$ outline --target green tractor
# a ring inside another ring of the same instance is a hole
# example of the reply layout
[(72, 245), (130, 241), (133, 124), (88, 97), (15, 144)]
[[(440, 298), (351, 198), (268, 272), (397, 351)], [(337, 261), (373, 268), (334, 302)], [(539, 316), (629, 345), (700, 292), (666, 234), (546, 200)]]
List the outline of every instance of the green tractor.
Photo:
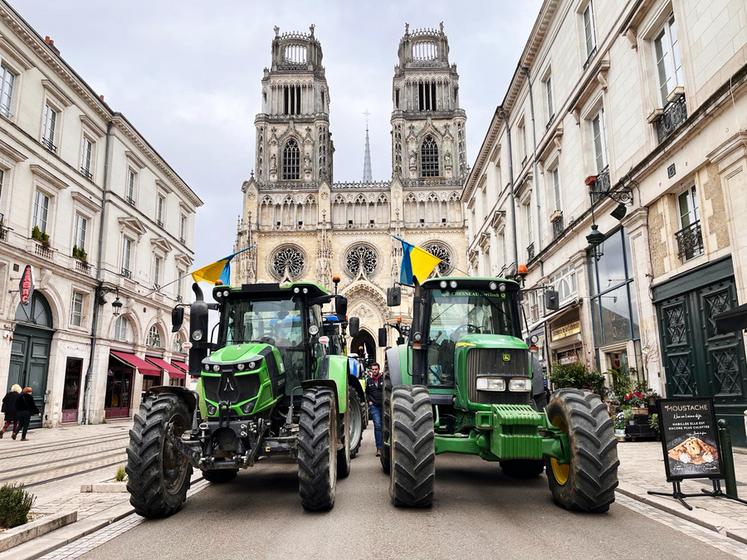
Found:
[[(387, 350), (382, 430), (384, 442), (381, 457), (382, 468), (390, 475), (390, 495), (395, 506), (430, 507), (434, 495), (435, 455), (443, 453), (471, 454), (499, 463), (505, 475), (516, 478), (538, 477), (545, 470), (554, 502), (567, 509), (588, 512), (605, 512), (614, 499), (619, 464), (612, 424), (605, 405), (597, 395), (576, 389), (561, 389), (552, 394), (545, 408), (531, 397), (543, 393), (541, 370), (532, 364), (527, 344), (521, 339), (520, 306), (521, 289), (516, 281), (493, 278), (448, 277), (431, 279), (415, 286), (412, 323), (407, 342)], [(399, 287), (388, 291), (388, 305), (400, 305)], [(386, 329), (379, 332), (379, 344), (386, 344)]]
[[(328, 511), (334, 504), (337, 479), (346, 477), (351, 472), (349, 398), (357, 400), (356, 392), (347, 388), (357, 380), (350, 375), (347, 356), (329, 354), (322, 338), (322, 305), (334, 300), (337, 314), (346, 315), (347, 300), (342, 296), (334, 296), (315, 283), (298, 282), (287, 284), (256, 284), (233, 287), (218, 285), (213, 290), (214, 303), (205, 302), (201, 288), (193, 283), (196, 298), (190, 307), (189, 373), (198, 378), (195, 391), (167, 385), (150, 389), (135, 416), (127, 453), (127, 486), (135, 512), (147, 518), (167, 517), (180, 509), (185, 501), (193, 469), (200, 469), (205, 479), (215, 484), (234, 480), (239, 470), (276, 455), (297, 459), (301, 504), (307, 511)], [(219, 310), (217, 342), (208, 339), (208, 310)], [(183, 322), (184, 308), (178, 305), (171, 314), (175, 333)], [(358, 330), (358, 319), (350, 318), (349, 329), (353, 336)]]

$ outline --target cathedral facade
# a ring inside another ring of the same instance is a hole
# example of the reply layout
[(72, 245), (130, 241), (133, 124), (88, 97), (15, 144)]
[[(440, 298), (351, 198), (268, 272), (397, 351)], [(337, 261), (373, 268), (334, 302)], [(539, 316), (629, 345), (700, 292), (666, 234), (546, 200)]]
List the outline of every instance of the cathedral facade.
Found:
[(361, 318), (361, 334), (351, 341), (351, 350), (371, 358), (382, 355), (375, 347), (377, 328), (400, 317), (405, 324), (410, 318), (410, 302), (404, 290), (401, 308), (389, 309), (386, 305), (386, 289), (398, 281), (402, 247), (396, 236), (423, 247), (443, 260), (435, 274), (443, 275), (467, 269), (466, 238), (460, 192), (468, 170), (465, 145), (465, 111), (460, 107), (457, 66), (448, 62), (448, 41), (441, 24), (438, 29), (410, 30), (407, 24), (399, 45), (392, 88), (391, 139), (391, 179), (372, 182), (367, 145), (363, 182), (333, 182), (333, 145), (330, 128), (330, 92), (322, 62), (322, 48), (312, 25), (307, 33), (281, 33), (276, 26), (272, 47), (272, 64), (262, 75), (262, 108), (255, 118), (256, 150), (254, 172), (242, 186), (243, 210), (237, 233), (236, 250), (250, 248), (236, 258), (232, 284), (310, 279), (331, 288), (333, 275), (341, 276), (340, 292), (349, 298), (349, 315)]

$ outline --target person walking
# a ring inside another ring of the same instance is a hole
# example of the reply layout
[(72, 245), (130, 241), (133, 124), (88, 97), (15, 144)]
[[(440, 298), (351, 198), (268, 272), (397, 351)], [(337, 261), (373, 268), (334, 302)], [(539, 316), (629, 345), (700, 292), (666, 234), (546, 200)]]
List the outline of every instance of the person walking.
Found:
[[(22, 435), (21, 440), (24, 441), (27, 439), (27, 433), (29, 426), (31, 417), (40, 413), (33, 399), (31, 387), (25, 387), (16, 402), (16, 416), (20, 425), (21, 435)], [(15, 440), (18, 434), (19, 429), (17, 427), (12, 434), (12, 438)]]
[(383, 397), (383, 377), (378, 363), (373, 363), (367, 375), (366, 388), (366, 394), (368, 402), (369, 413), (374, 423), (374, 432), (376, 447), (376, 457), (380, 456), (382, 444), (382, 434), (381, 429)]
[(2, 406), (0, 410), (4, 413), (4, 424), (0, 432), (0, 438), (2, 438), (10, 425), (13, 424), (13, 432), (16, 432), (18, 427), (18, 423), (16, 415), (16, 402), (22, 390), (19, 384), (14, 384), (2, 400)]

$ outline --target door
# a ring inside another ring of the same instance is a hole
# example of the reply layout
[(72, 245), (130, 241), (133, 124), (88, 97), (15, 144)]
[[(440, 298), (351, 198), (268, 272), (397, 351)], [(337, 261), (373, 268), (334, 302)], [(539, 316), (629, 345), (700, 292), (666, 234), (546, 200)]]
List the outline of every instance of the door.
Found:
[(80, 392), (80, 388), (82, 380), (82, 374), (83, 360), (78, 358), (67, 358), (62, 406), (62, 423), (68, 423), (77, 422)]
[(737, 306), (736, 292), (733, 277), (669, 298), (657, 304), (657, 312), (659, 320), (668, 395), (674, 397), (702, 396), (713, 397), (717, 415), (728, 422), (735, 445), (746, 446), (743, 412), (747, 406), (747, 371), (742, 333), (717, 334), (713, 316)]
[(105, 418), (125, 418), (130, 415), (131, 393), (133, 374), (133, 368), (122, 364), (110, 357), (107, 378), (107, 383), (105, 397)]
[(14, 331), (8, 379), (8, 390), (14, 383), (24, 387), (31, 387), (34, 400), (41, 414), (32, 417), (30, 427), (40, 427), (44, 416), (45, 398), (51, 341), (50, 333), (40, 329), (34, 329), (18, 325)]

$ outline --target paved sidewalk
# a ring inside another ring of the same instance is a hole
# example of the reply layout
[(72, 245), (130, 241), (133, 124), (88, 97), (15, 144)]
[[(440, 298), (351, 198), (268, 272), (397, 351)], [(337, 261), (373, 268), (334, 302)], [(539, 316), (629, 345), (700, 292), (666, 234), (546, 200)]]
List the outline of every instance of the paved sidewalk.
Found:
[[(618, 445), (618, 453), (620, 460), (619, 478), (620, 482), (618, 492), (693, 522), (747, 544), (747, 505), (724, 498), (700, 497), (685, 499), (694, 509), (690, 512), (677, 501), (671, 498), (647, 495), (649, 490), (667, 492), (672, 492), (672, 484), (667, 484), (661, 442), (626, 442)], [(734, 453), (735, 467), (740, 498), (747, 499), (747, 454)], [(697, 493), (704, 489), (711, 489), (710, 481), (702, 479), (690, 479), (682, 482), (683, 493)]]

